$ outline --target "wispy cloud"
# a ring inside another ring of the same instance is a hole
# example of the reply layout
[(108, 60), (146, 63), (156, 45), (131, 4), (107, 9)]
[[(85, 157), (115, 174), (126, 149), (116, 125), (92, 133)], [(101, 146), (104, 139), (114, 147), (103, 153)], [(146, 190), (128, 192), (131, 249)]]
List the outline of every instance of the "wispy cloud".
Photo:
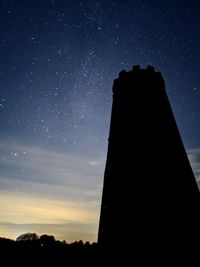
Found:
[[(33, 146), (27, 146), (15, 144), (4, 143), (0, 143), (1, 158), (0, 160), (1, 168), (3, 173), (9, 172), (9, 178), (16, 178), (16, 172), (21, 170), (21, 176), (23, 179), (23, 172), (27, 170), (29, 175), (26, 178), (26, 179), (40, 182), (53, 183), (53, 184), (74, 183), (82, 184), (88, 182), (88, 179), (81, 178), (87, 176), (88, 178), (95, 177), (98, 181), (98, 177), (102, 175), (102, 167), (104, 163), (103, 157), (99, 159), (92, 159), (87, 155), (72, 154), (64, 153), (60, 153), (42, 148)], [(95, 169), (90, 166), (101, 166)]]
[(84, 201), (80, 201), (60, 200), (44, 198), (42, 196), (37, 198), (30, 196), (26, 194), (15, 194), (9, 192), (5, 192), (0, 195), (0, 199), (1, 207), (0, 206), (1, 213), (1, 217), (6, 221), (17, 223), (65, 223), (71, 221), (79, 223), (84, 223), (95, 222), (97, 214), (98, 203), (93, 201), (89, 202)]
[(192, 168), (196, 179), (200, 189), (200, 148), (197, 148), (193, 149), (187, 150), (188, 157)]
[(89, 161), (89, 165), (93, 166), (97, 166), (101, 163), (98, 161)]
[[(0, 169), (0, 213), (2, 218), (13, 223), (24, 224), (31, 224), (35, 223), (40, 224), (67, 224), (72, 221), (78, 225), (92, 225), (96, 230), (98, 222), (100, 202), (103, 178), (103, 174), (105, 161), (104, 156), (100, 156), (94, 159), (87, 155), (81, 155), (64, 153), (60, 153), (39, 147), (20, 145), (13, 142), (5, 142), (0, 142)], [(0, 225), (0, 233), (1, 235), (2, 225)]]
[[(4, 190), (6, 183), (9, 187), (13, 182), (13, 185), (19, 184), (17, 189), (20, 190), (20, 186), (24, 187), (23, 182), (27, 187), (29, 182), (34, 188), (34, 184), (38, 183), (42, 186), (46, 185), (61, 186), (65, 186), (73, 190), (73, 188), (80, 189), (84, 191), (91, 190), (99, 191), (99, 187), (101, 186), (103, 179), (104, 163), (104, 158), (103, 156), (97, 159), (92, 159), (87, 155), (83, 155), (60, 153), (42, 148), (38, 147), (20, 145), (13, 143), (0, 143), (0, 152), (1, 150), (0, 165), (1, 170), (0, 177), (0, 184), (1, 182), (0, 190)], [(7, 186), (6, 191), (10, 189)]]

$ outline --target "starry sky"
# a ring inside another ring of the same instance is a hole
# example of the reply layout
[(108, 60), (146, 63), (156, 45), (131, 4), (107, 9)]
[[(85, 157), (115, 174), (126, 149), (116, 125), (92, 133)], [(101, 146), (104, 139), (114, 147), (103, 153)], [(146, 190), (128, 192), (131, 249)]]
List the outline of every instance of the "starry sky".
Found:
[(112, 83), (122, 69), (130, 70), (132, 66), (138, 64), (142, 67), (153, 64), (157, 71), (161, 71), (165, 79), (167, 92), (186, 149), (196, 178), (200, 183), (200, 55), (199, 51), (200, 45), (200, 3), (195, 0), (186, 1), (172, 0), (148, 0), (144, 1), (136, 0), (127, 1), (103, 0), (70, 1), (66, 0), (6, 0), (0, 2), (0, 154), (0, 236), (16, 239), (21, 233), (30, 232), (52, 234), (58, 239), (67, 241), (82, 240), (96, 241), (97, 235), (101, 196), (106, 155), (112, 99)]

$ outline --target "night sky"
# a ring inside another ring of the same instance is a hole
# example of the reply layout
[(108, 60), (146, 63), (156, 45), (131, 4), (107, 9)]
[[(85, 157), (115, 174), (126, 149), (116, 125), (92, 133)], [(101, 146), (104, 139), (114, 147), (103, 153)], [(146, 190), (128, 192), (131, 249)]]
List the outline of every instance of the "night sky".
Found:
[(112, 83), (122, 69), (130, 70), (132, 66), (139, 64), (143, 68), (150, 64), (163, 74), (166, 84), (166, 90), (187, 152), (196, 177), (200, 181), (200, 40), (200, 2), (195, 0), (185, 1), (174, 0), (152, 1), (133, 0), (129, 1), (99, 0), (78, 1), (60, 0), (22, 0), (10, 1), (0, 1), (0, 151), (0, 236), (15, 238), (22, 233), (29, 232), (52, 234), (58, 239), (67, 241), (82, 240), (96, 241), (100, 208), (101, 194), (107, 147), (112, 99)]

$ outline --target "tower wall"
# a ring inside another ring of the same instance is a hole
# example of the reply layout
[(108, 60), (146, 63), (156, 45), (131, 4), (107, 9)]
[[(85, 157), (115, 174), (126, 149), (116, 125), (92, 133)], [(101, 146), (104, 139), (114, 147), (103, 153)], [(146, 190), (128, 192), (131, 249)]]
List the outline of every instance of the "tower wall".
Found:
[(140, 69), (139, 66), (134, 66), (131, 72), (122, 71), (114, 82), (113, 87), (113, 99), (106, 165), (105, 170), (98, 238), (98, 243), (104, 248), (117, 255), (120, 246), (120, 251), (143, 251), (148, 247), (158, 249), (167, 242), (173, 242), (171, 249), (185, 242), (195, 237), (194, 225), (199, 222), (200, 202), (199, 190), (186, 153), (165, 89), (165, 84), (161, 73), (155, 71), (153, 67), (149, 66), (145, 69)]

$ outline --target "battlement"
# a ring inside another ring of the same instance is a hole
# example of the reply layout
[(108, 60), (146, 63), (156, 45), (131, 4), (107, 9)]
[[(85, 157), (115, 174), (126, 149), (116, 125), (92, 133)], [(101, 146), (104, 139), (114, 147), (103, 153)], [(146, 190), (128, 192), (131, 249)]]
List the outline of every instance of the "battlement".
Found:
[(149, 88), (149, 86), (152, 88), (159, 87), (160, 89), (160, 87), (164, 88), (165, 86), (164, 80), (161, 73), (156, 71), (155, 70), (154, 66), (148, 65), (145, 69), (141, 68), (140, 69), (140, 65), (133, 65), (132, 70), (128, 71), (124, 70), (124, 68), (121, 72), (120, 70), (118, 78), (114, 80), (113, 89), (113, 93), (116, 94), (120, 93), (121, 89), (119, 88), (133, 89), (132, 86), (133, 85), (137, 87), (144, 87)]
[(137, 74), (138, 76), (138, 72), (145, 73), (158, 73), (156, 74), (160, 73), (161, 74), (160, 72), (156, 72), (154, 66), (148, 65), (146, 69), (144, 69), (140, 68), (140, 65), (133, 65), (132, 70), (127, 72), (127, 71), (123, 69), (123, 70), (119, 72), (119, 78), (122, 78), (126, 76), (127, 75), (133, 74)]

